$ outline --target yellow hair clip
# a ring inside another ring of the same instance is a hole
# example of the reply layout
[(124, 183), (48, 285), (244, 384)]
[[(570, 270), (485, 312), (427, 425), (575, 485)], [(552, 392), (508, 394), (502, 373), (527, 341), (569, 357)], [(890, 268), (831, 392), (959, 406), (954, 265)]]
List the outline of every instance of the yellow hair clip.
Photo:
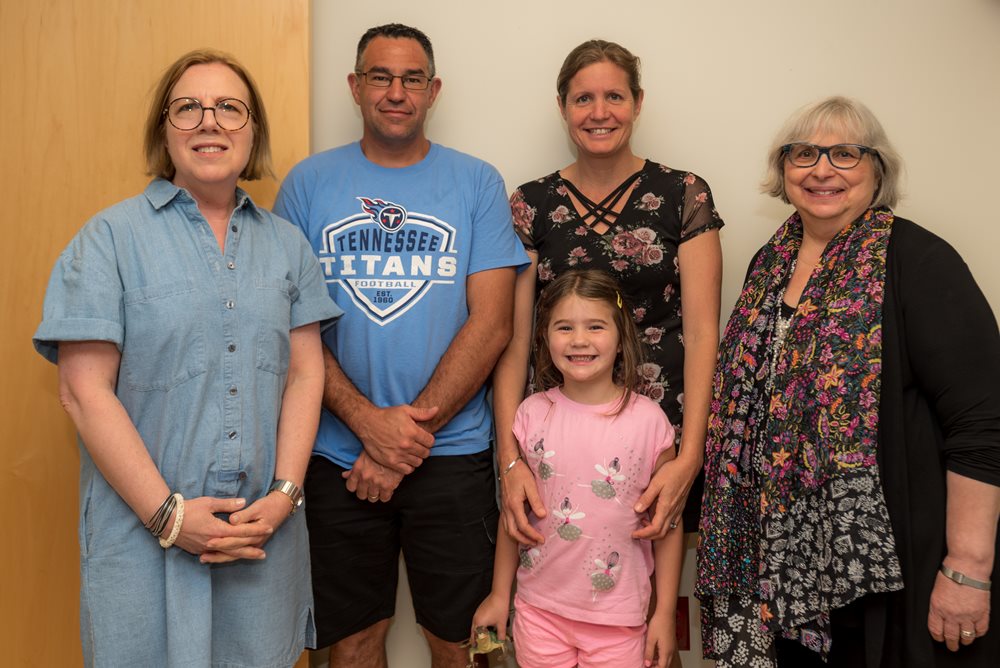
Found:
[(623, 304), (622, 299), (620, 294), (617, 290), (616, 293), (617, 306), (620, 310), (623, 306)]

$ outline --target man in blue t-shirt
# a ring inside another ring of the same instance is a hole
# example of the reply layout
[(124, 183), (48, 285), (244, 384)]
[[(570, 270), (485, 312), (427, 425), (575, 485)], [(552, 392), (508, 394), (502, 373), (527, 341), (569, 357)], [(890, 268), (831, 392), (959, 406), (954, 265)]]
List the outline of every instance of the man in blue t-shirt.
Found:
[(416, 616), (428, 639), (435, 668), (466, 665), (466, 654), (457, 644), (469, 635), (473, 611), (490, 590), (497, 514), (490, 440), (492, 425), (484, 384), (511, 336), (514, 275), (529, 260), (513, 232), (504, 183), (495, 168), (468, 155), (429, 142), (424, 131), (426, 116), (440, 90), (429, 39), (415, 28), (394, 24), (369, 29), (359, 42), (355, 69), (347, 79), (364, 121), (362, 140), (308, 158), (293, 169), (281, 187), (274, 210), (302, 228), (318, 255), (331, 296), (346, 313), (325, 335), (326, 388), (321, 423), (306, 481), (318, 647), (330, 646), (331, 666), (386, 666), (384, 641), (394, 610), (399, 551), (404, 554)]

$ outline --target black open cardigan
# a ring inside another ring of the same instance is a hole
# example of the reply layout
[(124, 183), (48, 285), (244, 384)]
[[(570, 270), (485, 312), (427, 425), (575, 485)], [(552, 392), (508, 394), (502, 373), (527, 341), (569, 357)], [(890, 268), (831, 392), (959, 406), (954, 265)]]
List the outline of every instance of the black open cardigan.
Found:
[[(878, 460), (905, 584), (903, 591), (874, 597), (863, 603), (868, 665), (889, 668), (997, 667), (1000, 661), (1000, 558), (994, 560), (989, 634), (954, 654), (931, 638), (927, 629), (928, 602), (939, 566), (946, 553), (946, 470), (1000, 487), (1000, 335), (994, 314), (963, 260), (947, 242), (910, 221), (896, 217), (888, 249), (883, 320), (883, 358)], [(1000, 539), (994, 555), (1000, 556)]]

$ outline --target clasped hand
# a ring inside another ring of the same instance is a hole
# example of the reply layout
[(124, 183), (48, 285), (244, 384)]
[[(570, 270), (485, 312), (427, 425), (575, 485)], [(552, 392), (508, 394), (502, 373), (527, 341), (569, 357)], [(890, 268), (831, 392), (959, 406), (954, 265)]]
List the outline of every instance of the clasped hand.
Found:
[(434, 440), (433, 434), (424, 424), (438, 413), (438, 407), (419, 408), (405, 404), (386, 408), (378, 408), (365, 420), (364, 427), (357, 432), (364, 448), (351, 469), (343, 474), (348, 491), (355, 493), (359, 499), (371, 502), (388, 501), (404, 477), (414, 471), (430, 453)]
[(412, 473), (429, 454), (434, 442), (433, 433), (420, 424), (432, 419), (438, 413), (438, 408), (417, 408), (407, 404), (376, 409), (368, 416), (358, 434), (364, 448), (375, 461), (404, 475)]
[[(290, 514), (291, 508), (286, 496), (276, 491), (263, 497), (245, 507), (245, 499), (226, 499), (211, 497), (199, 497), (185, 500), (185, 511), (183, 523), (175, 544), (186, 551), (199, 556), (202, 563), (224, 563), (241, 559), (262, 560), (267, 556), (262, 547)], [(228, 514), (229, 522), (218, 518), (215, 514)], [(172, 526), (173, 518), (166, 526)]]
[(352, 468), (341, 475), (345, 478), (348, 491), (355, 493), (359, 499), (371, 502), (388, 501), (404, 477), (402, 474), (375, 461), (366, 451), (362, 451)]

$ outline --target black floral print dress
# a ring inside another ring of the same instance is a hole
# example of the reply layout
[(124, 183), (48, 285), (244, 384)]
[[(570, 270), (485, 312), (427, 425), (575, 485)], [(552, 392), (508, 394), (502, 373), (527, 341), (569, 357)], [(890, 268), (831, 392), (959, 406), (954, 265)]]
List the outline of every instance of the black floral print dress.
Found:
[[(682, 426), (684, 356), (678, 248), (684, 242), (704, 232), (724, 226), (716, 210), (708, 184), (697, 175), (646, 160), (625, 206), (606, 232), (600, 233), (585, 223), (577, 213), (566, 184), (558, 172), (522, 185), (510, 196), (515, 228), (527, 249), (538, 252), (538, 277), (536, 295), (561, 272), (575, 268), (604, 269), (620, 283), (633, 310), (634, 318), (646, 347), (646, 362), (641, 367), (642, 393), (659, 403), (676, 430), (678, 445)], [(701, 496), (701, 475), (690, 493), (684, 515), (685, 530), (696, 530)]]

